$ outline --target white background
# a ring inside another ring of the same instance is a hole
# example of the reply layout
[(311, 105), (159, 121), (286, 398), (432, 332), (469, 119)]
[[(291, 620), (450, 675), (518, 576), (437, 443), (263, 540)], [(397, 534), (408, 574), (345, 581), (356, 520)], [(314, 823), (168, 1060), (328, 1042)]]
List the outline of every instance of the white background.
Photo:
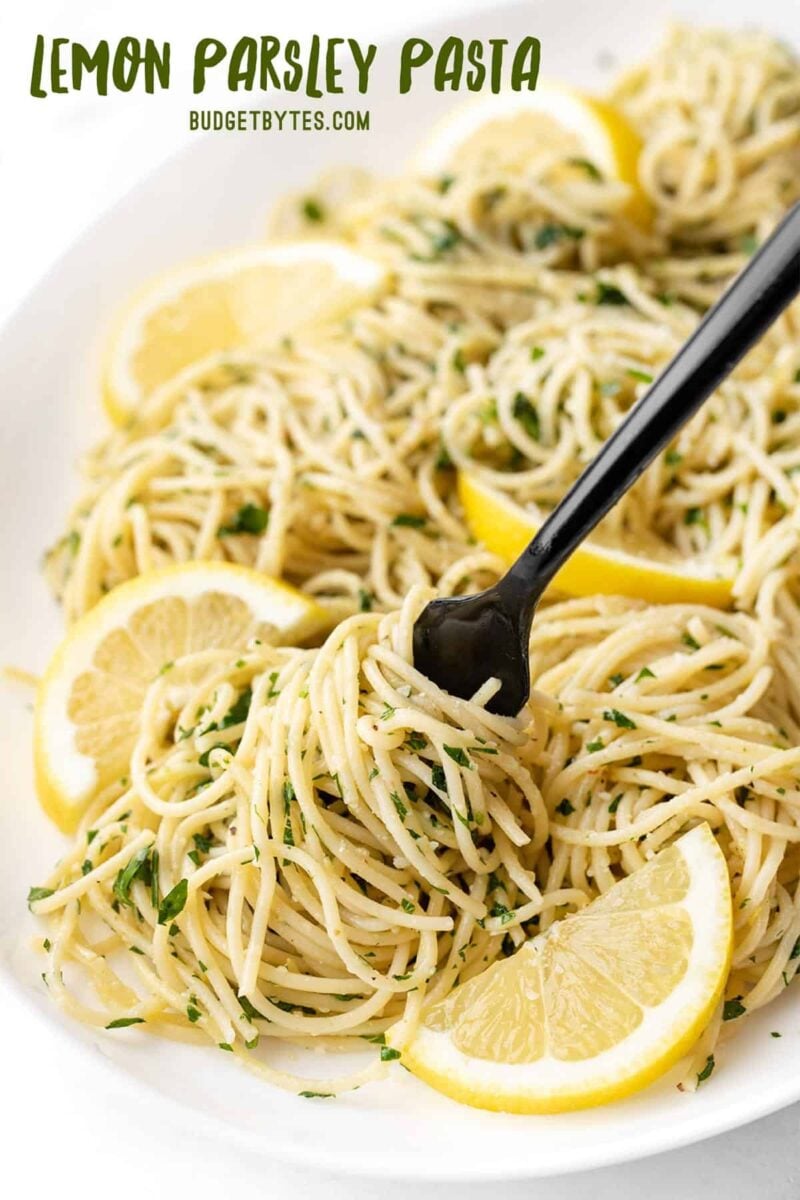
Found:
[[(540, 1200), (633, 1200), (690, 1200), (720, 1193), (728, 1200), (757, 1196), (772, 1200), (800, 1197), (800, 1106), (713, 1141), (644, 1162), (563, 1179), (515, 1185), (439, 1185), (429, 1188), (389, 1181), (355, 1181), (308, 1173), (213, 1144), (160, 1114), (157, 1123), (139, 1099), (135, 1108), (114, 1088), (91, 1095), (81, 1086), (81, 1057), (31, 1018), (17, 1001), (0, 997), (2, 1064), (0, 1068), (0, 1192), (26, 1200), (52, 1195), (89, 1200), (112, 1194), (115, 1200), (159, 1200), (201, 1189), (205, 1195), (338, 1200), (400, 1200), (413, 1187), (416, 1200), (536, 1197)], [(173, 40), (176, 46), (189, 46), (200, 36), (228, 37), (270, 32), (300, 36), (309, 32), (377, 39), (406, 28), (410, 33), (431, 18), (484, 6), (477, 0), (403, 0), (401, 6), (381, 0), (297, 0), (273, 5), (264, 0), (73, 0), (38, 0), (13, 15), (8, 10), (17, 0), (5, 0), (0, 18), (0, 323), (75, 236), (135, 181), (185, 142), (185, 96), (93, 98), (86, 94), (36, 101), (27, 94), (35, 33), (85, 41), (130, 34)]]

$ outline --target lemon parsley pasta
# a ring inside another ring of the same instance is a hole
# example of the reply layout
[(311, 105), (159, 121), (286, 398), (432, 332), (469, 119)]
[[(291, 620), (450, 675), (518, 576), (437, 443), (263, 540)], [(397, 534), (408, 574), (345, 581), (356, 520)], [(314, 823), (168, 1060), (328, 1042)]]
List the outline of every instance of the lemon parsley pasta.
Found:
[[(800, 73), (790, 52), (765, 38), (677, 29), (651, 61), (620, 80), (612, 94), (642, 135), (641, 180), (653, 217), (649, 226), (630, 219), (626, 186), (605, 177), (560, 141), (533, 147), (518, 139), (489, 157), (468, 158), (444, 178), (409, 175), (383, 184), (353, 172), (324, 181), (315, 199), (291, 197), (274, 214), (275, 234), (333, 231), (392, 267), (393, 291), (328, 331), (301, 334), (266, 354), (224, 358), (157, 393), (129, 430), (116, 434), (87, 458), (84, 490), (65, 537), (48, 557), (48, 572), (72, 619), (116, 583), (153, 565), (195, 557), (227, 557), (276, 571), (314, 592), (338, 597), (345, 612), (367, 591), (379, 607), (394, 608), (412, 583), (476, 582), (470, 562), (454, 581), (447, 569), (466, 553), (451, 464), (475, 471), (540, 516), (551, 508), (769, 228), (800, 193)], [(800, 353), (795, 305), (602, 525), (599, 539), (665, 559), (689, 558), (732, 579), (774, 527), (781, 547), (794, 546)], [(751, 608), (761, 574), (746, 571), (737, 588), (742, 607)]]
[[(234, 664), (222, 651), (214, 664), (204, 652), (203, 681), (163, 729), (170, 670), (159, 676), (148, 692), (127, 778), (100, 797), (88, 812), (72, 853), (64, 859), (34, 907), (50, 923), (48, 982), (55, 996), (74, 1014), (102, 1027), (125, 1020), (202, 1034), (238, 1053), (253, 1047), (259, 1032), (290, 1039), (363, 1037), (378, 1040), (397, 1019), (414, 1020), (426, 994), (445, 995), (459, 976), (474, 974), (519, 939), (519, 923), (564, 903), (583, 903), (583, 893), (567, 887), (543, 897), (533, 871), (547, 835), (547, 815), (529, 768), (544, 737), (545, 706), (511, 719), (490, 715), (483, 706), (494, 687), (467, 703), (438, 690), (411, 665), (411, 630), (427, 594), (416, 591), (398, 615), (362, 614), (340, 624), (319, 651), (251, 645)], [(301, 1084), (245, 1053), (270, 1078), (296, 1091)], [(104, 1006), (82, 999), (72, 973), (84, 974)], [(186, 677), (196, 665), (189, 655), (171, 668)], [(98, 918), (107, 931), (99, 943), (89, 932)], [(329, 1079), (325, 1091), (353, 1084)]]
[[(413, 670), (412, 624), (429, 596), (477, 590), (500, 576), (504, 561), (471, 538), (457, 494), (458, 474), (474, 475), (542, 521), (800, 191), (800, 67), (791, 52), (766, 36), (677, 29), (654, 56), (616, 82), (610, 96), (641, 139), (638, 194), (561, 139), (496, 138), (491, 154), (466, 154), (445, 174), (414, 168), (390, 182), (339, 171), (274, 210), (274, 237), (336, 236), (388, 266), (391, 283), (347, 316), (265, 346), (230, 350), (196, 364), (153, 393), (130, 425), (111, 434), (84, 461), (82, 493), (45, 567), (70, 623), (122, 582), (169, 564), (224, 559), (284, 579), (323, 603), (335, 627), (320, 647), (288, 648), (256, 643), (168, 663), (147, 689), (127, 775), (95, 796), (68, 854), (30, 900), (46, 924), (49, 990), (72, 1015), (107, 1028), (134, 1024), (220, 1046), (286, 1089), (327, 1096), (378, 1076), (419, 1024), (422, 1009), (605, 892), (701, 820), (708, 822), (727, 861), (734, 902), (734, 954), (725, 994), (686, 1068), (685, 1087), (705, 1078), (718, 1040), (789, 985), (800, 962), (800, 492), (800, 308), (792, 306), (597, 529), (602, 546), (730, 581), (734, 612), (606, 597), (546, 598), (531, 636), (532, 702), (514, 721), (487, 712), (493, 680), (468, 702), (451, 698)], [(309, 1081), (278, 1070), (268, 1051), (274, 1040), (335, 1049), (370, 1042), (379, 1047), (365, 1068)]]
[[(442, 692), (412, 668), (412, 623), (430, 593), (415, 590), (399, 614), (360, 614), (342, 622), (318, 651), (250, 645), (234, 663), (222, 652), (177, 712), (166, 700), (171, 672), (158, 676), (147, 693), (128, 778), (103, 793), (87, 813), (71, 851), (34, 897), (34, 910), (48, 922), (48, 987), (69, 1012), (99, 1026), (141, 1022), (175, 1035), (207, 1037), (283, 1087), (331, 1093), (374, 1077), (381, 1059), (354, 1075), (309, 1081), (277, 1071), (256, 1050), (258, 1036), (338, 1046), (353, 1038), (400, 1043), (412, 1032), (422, 1010), (566, 913), (584, 906), (698, 820), (709, 821), (728, 859), (734, 898), (735, 950), (725, 1003), (696, 1051), (701, 1065), (724, 1025), (771, 1000), (794, 977), (800, 934), (799, 724), (787, 711), (793, 682), (774, 669), (770, 639), (751, 617), (684, 605), (656, 608), (608, 597), (548, 605), (537, 617), (530, 647), (537, 690), (518, 719), (493, 716), (484, 707), (496, 683), (468, 702)], [(194, 664), (188, 657), (172, 667), (186, 677)]]

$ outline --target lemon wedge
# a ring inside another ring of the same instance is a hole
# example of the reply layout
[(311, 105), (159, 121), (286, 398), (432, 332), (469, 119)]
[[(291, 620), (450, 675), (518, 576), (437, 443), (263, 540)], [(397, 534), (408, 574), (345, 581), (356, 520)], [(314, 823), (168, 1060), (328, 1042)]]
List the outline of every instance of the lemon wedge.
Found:
[(107, 411), (116, 424), (126, 424), (136, 413), (147, 396), (186, 367), (222, 350), (271, 342), (300, 328), (336, 318), (377, 296), (387, 282), (387, 270), (373, 260), (334, 240), (301, 241), (247, 246), (187, 264), (149, 282), (132, 298), (112, 333), (103, 376), (103, 393)]
[[(731, 607), (733, 580), (702, 573), (700, 567), (684, 561), (664, 562), (637, 556), (592, 542), (585, 542), (573, 554), (553, 579), (553, 587), (570, 595), (583, 596), (601, 594), (630, 596), (656, 603), (696, 603), (718, 608)], [(458, 489), (467, 525), (472, 535), (509, 564), (514, 561), (537, 531), (538, 526), (526, 510), (509, 497), (469, 472), (459, 472)]]
[(514, 954), (457, 988), (447, 998), (424, 1011), (423, 1022), (403, 1056), (404, 1065), (436, 1089), (473, 1106), (499, 1111), (538, 1113), (574, 1110), (616, 1100), (654, 1081), (682, 1057), (699, 1038), (721, 996), (729, 970), (732, 942), (731, 892), (725, 859), (707, 824), (701, 824), (574, 916), (562, 920)]
[[(72, 832), (95, 791), (127, 773), (142, 703), (149, 685), (184, 655), (213, 648), (241, 653), (253, 638), (282, 643), (303, 641), (331, 624), (327, 612), (301, 592), (251, 569), (228, 563), (191, 562), (144, 574), (115, 588), (71, 628), (52, 659), (38, 688), (34, 722), (34, 759), (37, 790), (43, 808), (61, 829)], [(183, 692), (193, 680), (181, 677), (180, 667), (169, 678), (170, 687)]]
[(505, 91), (479, 98), (454, 110), (435, 125), (415, 158), (414, 167), (422, 175), (440, 175), (457, 166), (484, 161), (512, 170), (523, 168), (533, 154), (550, 148), (565, 160), (587, 165), (606, 177), (626, 184), (630, 190), (627, 214), (643, 225), (651, 219), (651, 206), (639, 183), (638, 168), (641, 140), (624, 115), (610, 103), (564, 86), (542, 83), (532, 92)]

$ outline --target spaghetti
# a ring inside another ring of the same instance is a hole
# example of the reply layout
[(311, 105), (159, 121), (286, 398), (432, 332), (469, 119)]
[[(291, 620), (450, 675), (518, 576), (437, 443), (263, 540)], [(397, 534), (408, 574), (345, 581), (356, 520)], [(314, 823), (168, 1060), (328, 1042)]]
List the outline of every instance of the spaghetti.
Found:
[[(539, 689), (518, 719), (493, 716), (484, 707), (497, 681), (469, 702), (450, 697), (413, 669), (411, 649), (413, 622), (431, 593), (416, 589), (398, 614), (359, 614), (341, 623), (319, 651), (251, 646), (234, 665), (221, 651), (203, 683), (164, 723), (166, 679), (157, 677), (147, 694), (128, 781), (97, 798), (72, 846), (34, 905), (48, 925), (48, 987), (71, 1014), (99, 1026), (140, 1022), (178, 1036), (207, 1037), (283, 1088), (334, 1093), (379, 1073), (380, 1060), (355, 1074), (310, 1082), (274, 1069), (255, 1050), (259, 1037), (340, 1046), (357, 1037), (379, 1042), (391, 1026), (395, 1043), (414, 1028), (422, 1007), (608, 888), (698, 819), (710, 822), (728, 858), (734, 897), (736, 940), (729, 990), (745, 1013), (776, 996), (794, 977), (800, 933), (799, 722), (789, 715), (792, 682), (775, 663), (769, 637), (751, 617), (684, 605), (655, 608), (611, 598), (558, 602), (537, 615), (531, 643), (532, 670)], [(695, 1052), (701, 1065), (718, 1036), (722, 1011)], [(88, 982), (102, 1005), (82, 998)]]
[[(338, 325), (259, 352), (239, 351), (196, 366), (155, 395), (133, 428), (113, 435), (86, 460), (83, 494), (46, 569), (72, 620), (120, 581), (168, 562), (225, 557), (285, 578), (328, 603), (343, 620), (319, 650), (248, 646), (234, 664), (222, 653), (176, 712), (160, 678), (149, 689), (128, 780), (97, 797), (70, 851), (33, 904), (48, 924), (48, 986), (72, 1014), (99, 1025), (142, 1022), (175, 1035), (216, 1042), (283, 1087), (328, 1095), (381, 1073), (381, 1057), (357, 1075), (302, 1082), (268, 1065), (255, 1048), (258, 1038), (337, 1046), (382, 1039), (389, 1026), (412, 1030), (422, 1007), (614, 884), (696, 820), (709, 821), (727, 858), (734, 893), (736, 940), (728, 993), (736, 1018), (765, 1004), (792, 980), (799, 961), (800, 561), (800, 358), (797, 308), (790, 310), (601, 525), (598, 540), (654, 559), (692, 560), (734, 581), (735, 613), (684, 605), (656, 608), (620, 599), (548, 600), (535, 621), (530, 660), (537, 691), (530, 709), (513, 721), (486, 712), (492, 681), (468, 703), (444, 694), (412, 668), (411, 627), (428, 595), (479, 589), (501, 572), (502, 563), (468, 538), (455, 491), (455, 468), (472, 470), (543, 519), (800, 189), (800, 72), (791, 53), (767, 38), (677, 30), (654, 58), (619, 81), (613, 95), (643, 136), (642, 182), (655, 214), (646, 232), (628, 217), (626, 188), (549, 144), (531, 158), (467, 162), (452, 177), (376, 182), (357, 174), (323, 182), (313, 220), (392, 264), (393, 292)], [(288, 199), (274, 215), (274, 231), (302, 235), (309, 207)], [(699, 1063), (729, 1027), (723, 1005), (696, 1050)]]

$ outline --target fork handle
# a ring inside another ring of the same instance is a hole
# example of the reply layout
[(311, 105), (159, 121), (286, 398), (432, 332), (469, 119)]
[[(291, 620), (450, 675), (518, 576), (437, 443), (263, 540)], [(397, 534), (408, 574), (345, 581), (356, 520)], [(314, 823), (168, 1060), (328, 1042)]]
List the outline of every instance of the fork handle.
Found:
[(568, 558), (714, 390), (800, 291), (800, 203), (795, 205), (716, 304), (707, 313), (688, 342), (636, 404), (559, 503), (504, 578), (502, 586), (532, 612), (545, 587)]

